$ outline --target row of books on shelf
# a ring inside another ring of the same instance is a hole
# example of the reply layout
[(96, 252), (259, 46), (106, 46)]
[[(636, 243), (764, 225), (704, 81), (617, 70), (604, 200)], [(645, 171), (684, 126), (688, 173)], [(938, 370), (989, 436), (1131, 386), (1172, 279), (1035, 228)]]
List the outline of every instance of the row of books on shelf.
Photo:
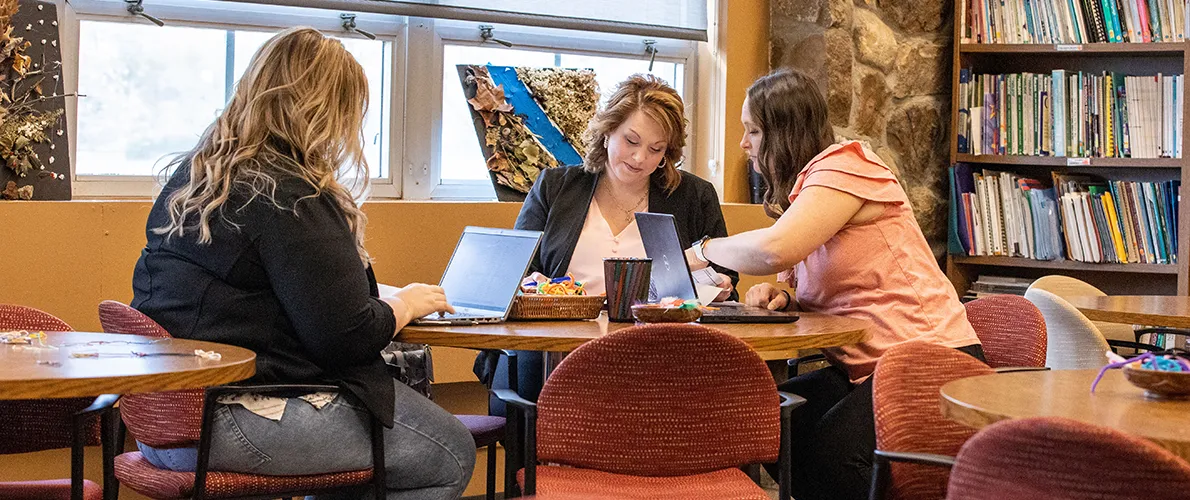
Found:
[(977, 280), (971, 284), (966, 293), (961, 299), (964, 302), (992, 295), (1009, 294), (1023, 296), (1034, 280), (1030, 278), (1024, 278), (1004, 276), (986, 275), (979, 275)]
[(1179, 158), (1182, 154), (1182, 135), (1184, 75), (1166, 75), (1132, 76), (1114, 72), (1091, 73), (1079, 71), (1054, 70), (1050, 73), (977, 74), (964, 67), (959, 75), (959, 110), (957, 126), (958, 153), (978, 155), (1019, 155), (1077, 157)]
[(1183, 333), (1178, 333), (1170, 332), (1168, 333), (1150, 333), (1142, 334), (1138, 340), (1142, 343), (1150, 344), (1163, 349), (1171, 349), (1175, 348), (1190, 349), (1190, 336)]
[(1093, 263), (1129, 263), (1172, 264), (1177, 260), (1177, 229), (1180, 181), (1145, 182), (1122, 180), (1107, 180), (1094, 176), (1053, 172), (1046, 182), (1008, 172), (971, 169), (968, 164), (959, 163), (950, 169), (951, 198), (951, 253), (964, 255), (1020, 257), (1041, 260), (1071, 260)]
[(1186, 38), (1186, 28), (1190, 21), (1190, 11), (1185, 0), (964, 0), (960, 12), (961, 38), (964, 43), (1027, 43), (1050, 44), (1118, 43), (1179, 42)]

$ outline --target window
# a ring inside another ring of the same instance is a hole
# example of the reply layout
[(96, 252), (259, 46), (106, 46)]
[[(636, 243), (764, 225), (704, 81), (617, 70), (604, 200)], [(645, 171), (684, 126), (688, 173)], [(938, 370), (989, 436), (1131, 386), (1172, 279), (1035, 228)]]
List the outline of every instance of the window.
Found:
[[(439, 153), (441, 160), (440, 182), (447, 184), (470, 180), (485, 180), (489, 177), (477, 138), (473, 130), (471, 114), (463, 94), (456, 67), (461, 64), (488, 64), (504, 66), (525, 66), (594, 69), (603, 104), (618, 84), (632, 74), (649, 72), (648, 61), (640, 58), (614, 57), (484, 46), (445, 44), (443, 50), (443, 73), (442, 108), (443, 138)], [(655, 61), (652, 73), (666, 81), (682, 95), (684, 88), (684, 63)]]
[[(374, 41), (344, 30), (339, 11), (237, 2), (198, 0), (157, 0), (145, 6), (147, 13), (166, 21), (162, 28), (126, 13), (124, 2), (111, 0), (72, 0), (65, 4), (64, 59), (67, 88), (84, 95), (67, 114), (72, 126), (74, 190), (77, 196), (150, 196), (158, 186), (158, 174), (176, 154), (190, 150), (224, 106), (255, 51), (273, 34), (290, 26), (309, 25), (339, 39), (363, 66), (370, 82), (370, 104), (365, 126), (366, 154), (373, 174), (373, 197), (419, 199), (494, 199), (493, 191), (455, 66), (461, 64), (524, 65), (594, 69), (604, 97), (629, 74), (648, 71), (649, 63), (642, 36), (502, 25), (496, 26), (496, 35), (515, 44), (510, 48), (480, 41), (479, 22), (419, 18), (385, 13), (356, 13), (359, 28), (378, 35)], [(659, 39), (652, 73), (665, 79), (690, 101), (698, 42)]]
[[(275, 32), (202, 28), (168, 25), (163, 27), (116, 22), (82, 20), (79, 26), (79, 93), (87, 97), (79, 99), (76, 165), (77, 176), (153, 176), (176, 154), (192, 149), (207, 126), (218, 116), (253, 55)], [(388, 178), (387, 140), (389, 96), (386, 72), (390, 42), (340, 37), (347, 50), (361, 63), (369, 80), (370, 105), (365, 125), (366, 155), (374, 177)]]

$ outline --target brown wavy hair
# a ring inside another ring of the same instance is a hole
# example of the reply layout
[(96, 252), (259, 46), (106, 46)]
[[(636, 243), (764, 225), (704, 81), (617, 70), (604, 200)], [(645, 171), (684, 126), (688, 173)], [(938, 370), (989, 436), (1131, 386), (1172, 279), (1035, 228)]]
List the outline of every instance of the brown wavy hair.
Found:
[(680, 185), (681, 177), (678, 168), (682, 161), (686, 135), (687, 120), (684, 113), (684, 105), (680, 95), (660, 78), (650, 75), (635, 74), (619, 84), (604, 108), (592, 118), (584, 134), (587, 150), (584, 160), (584, 170), (591, 173), (601, 173), (607, 167), (608, 153), (603, 141), (607, 136), (626, 121), (631, 114), (640, 110), (657, 123), (667, 133), (666, 148), (663, 162), (653, 175), (669, 194)]
[(369, 168), (364, 154), (363, 121), (368, 105), (368, 82), (361, 66), (340, 42), (308, 27), (296, 27), (275, 35), (254, 55), (226, 108), (204, 133), (194, 149), (171, 162), (172, 166), (184, 166), (189, 159), (189, 181), (171, 194), (167, 202), (170, 223), (153, 231), (172, 237), (197, 231), (199, 243), (211, 243), (211, 218), (217, 214), (230, 224), (223, 213), (233, 192), (249, 192), (248, 202), (261, 196), (283, 210), (297, 207), (281, 207), (274, 197), (278, 179), (294, 176), (315, 189), (310, 197), (330, 195), (345, 215), (362, 260), (369, 261), (363, 245), (366, 218), (357, 204), (368, 192)]
[(834, 142), (834, 133), (828, 117), (827, 105), (820, 89), (813, 79), (801, 71), (789, 69), (780, 69), (755, 81), (747, 90), (749, 113), (763, 135), (757, 156), (759, 171), (765, 182), (764, 205), (766, 214), (775, 220), (790, 206), (788, 198), (799, 174), (808, 162)]

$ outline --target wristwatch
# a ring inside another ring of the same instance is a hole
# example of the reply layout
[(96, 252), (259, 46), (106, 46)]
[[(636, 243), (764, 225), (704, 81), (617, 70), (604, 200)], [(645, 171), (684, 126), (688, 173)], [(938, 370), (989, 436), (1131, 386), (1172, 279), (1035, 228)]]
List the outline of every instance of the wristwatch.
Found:
[(696, 258), (703, 263), (710, 264), (710, 260), (705, 256), (704, 251), (706, 244), (711, 238), (710, 236), (705, 236), (692, 245), (692, 249)]

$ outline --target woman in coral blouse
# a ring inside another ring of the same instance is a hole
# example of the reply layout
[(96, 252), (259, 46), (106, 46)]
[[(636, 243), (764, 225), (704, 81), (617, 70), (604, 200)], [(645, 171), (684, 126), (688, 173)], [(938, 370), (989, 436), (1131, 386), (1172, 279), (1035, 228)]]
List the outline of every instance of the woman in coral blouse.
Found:
[(779, 279), (796, 289), (796, 301), (769, 282), (754, 286), (745, 295), (746, 303), (776, 309), (795, 309), (866, 319), (873, 324), (871, 339), (862, 343), (823, 350), (831, 366), (785, 381), (779, 388), (806, 397), (807, 404), (795, 411), (793, 446), (794, 496), (800, 500), (867, 498), (875, 440), (871, 375), (881, 354), (892, 346), (914, 339), (957, 349), (982, 359), (982, 349), (955, 291), (939, 267), (915, 219), (906, 194), (893, 172), (873, 153), (856, 140), (835, 143), (825, 101), (813, 79), (798, 71), (780, 70), (757, 80), (748, 90), (741, 114), (745, 132), (740, 144), (767, 183), (765, 210), (776, 221), (771, 227), (698, 242), (688, 252), (688, 258), (695, 267), (712, 263), (754, 275), (779, 273)]

